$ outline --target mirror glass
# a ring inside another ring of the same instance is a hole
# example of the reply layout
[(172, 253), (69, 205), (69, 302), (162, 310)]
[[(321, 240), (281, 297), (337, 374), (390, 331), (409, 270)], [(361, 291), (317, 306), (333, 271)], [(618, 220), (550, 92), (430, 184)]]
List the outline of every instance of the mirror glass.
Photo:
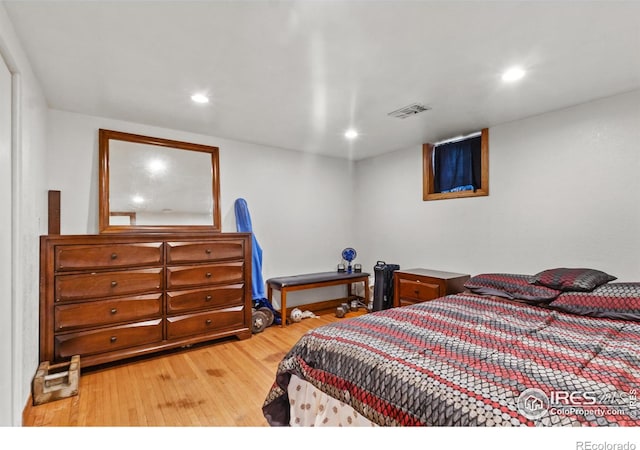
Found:
[(213, 147), (117, 132), (108, 130), (100, 130), (101, 169), (100, 174), (100, 228), (102, 232), (171, 231), (220, 231), (219, 198), (218, 147)]

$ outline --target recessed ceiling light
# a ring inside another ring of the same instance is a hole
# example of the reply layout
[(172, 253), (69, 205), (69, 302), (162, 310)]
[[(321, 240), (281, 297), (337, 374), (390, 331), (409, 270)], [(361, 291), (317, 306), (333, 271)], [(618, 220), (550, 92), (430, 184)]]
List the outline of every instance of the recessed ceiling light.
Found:
[(359, 136), (357, 131), (353, 129), (350, 129), (345, 132), (345, 137), (348, 139), (354, 139)]
[(137, 204), (140, 204), (144, 202), (144, 198), (141, 196), (137, 195), (132, 197), (132, 201)]
[(209, 102), (209, 98), (206, 95), (202, 94), (195, 94), (191, 96), (192, 101), (193, 101), (197, 103), (207, 103)]
[(166, 169), (166, 164), (164, 161), (157, 159), (149, 161), (149, 162), (147, 166), (148, 170), (152, 173), (155, 174), (159, 174), (165, 171)]
[(525, 71), (522, 68), (518, 67), (512, 67), (503, 73), (502, 78), (502, 80), (506, 82), (510, 82), (515, 81), (520, 79), (525, 75)]

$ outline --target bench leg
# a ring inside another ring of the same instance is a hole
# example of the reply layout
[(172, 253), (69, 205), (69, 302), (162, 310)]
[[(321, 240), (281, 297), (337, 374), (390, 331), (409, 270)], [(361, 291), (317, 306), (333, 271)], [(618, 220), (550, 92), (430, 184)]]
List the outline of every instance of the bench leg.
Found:
[(280, 307), (281, 315), (281, 327), (286, 327), (287, 318), (286, 305), (286, 298), (287, 292), (286, 288), (283, 287), (280, 292), (281, 292), (281, 309)]
[[(267, 297), (270, 304), (273, 305), (273, 288), (271, 284), (267, 284)], [(281, 317), (282, 315), (281, 322), (281, 327), (284, 327), (286, 322), (284, 315), (282, 313), (282, 305), (281, 307)], [(283, 304), (281, 299), (281, 305)]]
[[(369, 283), (369, 281), (367, 277), (366, 279), (361, 282), (363, 282), (364, 292), (364, 301), (365, 305), (368, 305), (370, 300)], [(353, 295), (352, 284), (352, 283), (347, 284), (347, 296), (350, 300)]]
[(369, 279), (367, 278), (363, 281), (364, 285), (364, 293), (365, 305), (368, 307), (370, 299), (369, 283)]

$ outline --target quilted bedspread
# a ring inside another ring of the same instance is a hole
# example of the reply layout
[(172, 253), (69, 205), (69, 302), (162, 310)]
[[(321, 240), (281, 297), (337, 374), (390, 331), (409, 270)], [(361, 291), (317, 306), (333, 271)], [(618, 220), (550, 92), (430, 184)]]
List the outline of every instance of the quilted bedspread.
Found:
[(579, 316), (489, 296), (458, 294), (415, 305), (381, 311), (323, 326), (305, 334), (279, 364), (275, 381), (264, 402), (263, 412), (270, 425), (289, 425), (291, 417), (287, 386), (292, 374), (352, 408), (373, 423), (388, 426), (640, 426), (640, 408), (636, 397), (640, 388), (640, 322)]

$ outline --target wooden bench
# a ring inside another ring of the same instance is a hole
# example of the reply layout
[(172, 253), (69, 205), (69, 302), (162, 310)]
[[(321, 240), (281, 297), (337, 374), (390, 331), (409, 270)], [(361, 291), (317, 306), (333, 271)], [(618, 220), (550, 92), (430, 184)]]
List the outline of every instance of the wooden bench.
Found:
[(272, 303), (273, 290), (279, 290), (281, 293), (280, 310), (282, 319), (281, 326), (285, 328), (287, 319), (286, 304), (287, 292), (316, 288), (340, 285), (348, 285), (348, 297), (352, 297), (352, 283), (358, 283), (362, 282), (364, 285), (364, 301), (368, 306), (369, 300), (369, 278), (370, 274), (361, 272), (335, 272), (328, 272), (314, 273), (291, 276), (271, 278), (266, 281), (268, 300)]

